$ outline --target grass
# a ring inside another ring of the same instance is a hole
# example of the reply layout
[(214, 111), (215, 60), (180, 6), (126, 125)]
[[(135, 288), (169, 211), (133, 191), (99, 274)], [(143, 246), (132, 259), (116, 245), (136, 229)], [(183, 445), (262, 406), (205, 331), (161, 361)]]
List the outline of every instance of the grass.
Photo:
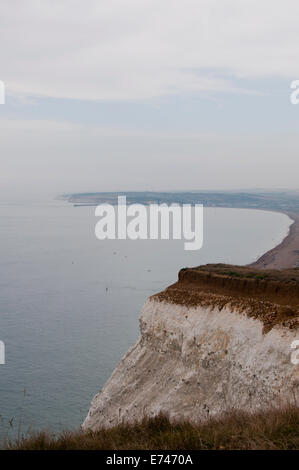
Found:
[[(269, 281), (294, 282), (299, 284), (299, 268), (286, 269), (280, 270), (266, 269), (261, 272), (261, 270), (253, 267), (247, 266), (239, 266), (223, 264), (219, 263), (220, 264), (209, 264), (196, 267), (191, 269), (197, 271), (205, 271), (216, 274), (229, 276), (231, 277), (244, 278), (263, 279)], [(188, 270), (184, 267), (184, 271)], [(295, 250), (299, 252), (299, 250)]]
[(167, 416), (161, 414), (157, 417), (144, 419), (139, 423), (118, 425), (110, 429), (102, 429), (96, 432), (85, 432), (80, 431), (64, 432), (57, 436), (51, 434), (47, 432), (40, 432), (6, 444), (5, 449), (24, 450), (159, 450), (228, 450), (235, 449), (247, 450), (266, 449), (275, 450), (280, 449), (284, 450), (299, 449), (299, 407), (289, 407), (281, 410), (273, 410), (252, 414), (237, 412), (232, 412), (219, 418), (211, 418), (203, 424), (193, 425), (187, 422), (171, 423)]

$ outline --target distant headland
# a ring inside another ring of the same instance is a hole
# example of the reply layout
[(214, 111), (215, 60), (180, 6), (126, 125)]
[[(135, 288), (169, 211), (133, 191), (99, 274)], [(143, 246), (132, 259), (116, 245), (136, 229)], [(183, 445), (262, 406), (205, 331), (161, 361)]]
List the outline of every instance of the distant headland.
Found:
[(76, 206), (96, 206), (103, 203), (108, 203), (113, 205), (117, 204), (118, 196), (125, 194), (127, 199), (127, 204), (133, 204), (137, 203), (147, 205), (154, 203), (159, 204), (165, 203), (170, 204), (174, 203), (179, 204), (202, 204), (206, 207), (241, 208), (263, 210), (281, 212), (287, 214), (293, 221), (287, 236), (280, 244), (263, 255), (250, 266), (260, 269), (277, 269), (294, 268), (299, 267), (299, 191), (281, 190), (261, 190), (259, 191), (183, 191), (163, 192), (153, 191), (97, 192), (75, 193), (62, 195), (61, 198)]

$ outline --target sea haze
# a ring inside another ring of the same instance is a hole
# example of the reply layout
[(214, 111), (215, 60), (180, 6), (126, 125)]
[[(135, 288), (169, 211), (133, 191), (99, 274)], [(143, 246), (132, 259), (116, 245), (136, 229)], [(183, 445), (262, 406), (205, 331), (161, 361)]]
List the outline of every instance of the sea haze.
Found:
[(138, 319), (141, 308), (148, 296), (175, 282), (180, 268), (220, 262), (239, 264), (249, 263), (279, 242), (287, 233), (291, 220), (284, 214), (246, 209), (204, 208), (204, 245), (200, 251), (184, 251), (183, 241), (98, 241), (93, 231), (97, 220), (94, 214), (94, 207), (75, 207), (64, 202), (55, 201), (44, 204), (26, 204), (0, 205), (0, 338), (6, 345), (6, 365), (0, 365), (0, 392), (1, 438), (42, 428), (56, 430), (79, 427), (86, 415), (92, 398), (107, 380), (121, 357), (138, 336)]

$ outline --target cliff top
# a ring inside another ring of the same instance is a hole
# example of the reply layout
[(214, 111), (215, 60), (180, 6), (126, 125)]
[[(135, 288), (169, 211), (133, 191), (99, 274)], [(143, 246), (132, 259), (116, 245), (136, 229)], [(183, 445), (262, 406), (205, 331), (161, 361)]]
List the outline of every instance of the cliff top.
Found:
[(278, 325), (294, 329), (299, 328), (299, 269), (281, 270), (260, 270), (249, 267), (220, 264), (210, 264), (192, 268), (185, 268), (180, 270), (177, 282), (161, 292), (151, 297), (159, 301), (166, 301), (190, 307), (202, 306), (207, 307), (217, 307), (221, 309), (227, 306), (240, 312), (245, 312), (248, 316), (258, 319), (264, 323), (264, 332), (269, 331), (273, 326)]
[(259, 280), (274, 281), (279, 281), (283, 283), (296, 283), (299, 288), (299, 268), (288, 269), (282, 270), (276, 270), (270, 269), (261, 271), (261, 270), (248, 266), (243, 266), (224, 264), (208, 264), (200, 266), (193, 268), (183, 268), (180, 273), (188, 272), (187, 278), (191, 272), (207, 272), (212, 274), (216, 274), (227, 277), (232, 278), (255, 279)]

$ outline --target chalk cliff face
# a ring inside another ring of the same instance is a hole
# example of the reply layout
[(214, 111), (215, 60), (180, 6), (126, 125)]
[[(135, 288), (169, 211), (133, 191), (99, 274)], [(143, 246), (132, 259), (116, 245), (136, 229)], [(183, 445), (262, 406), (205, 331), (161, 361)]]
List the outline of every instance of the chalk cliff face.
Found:
[(152, 416), (162, 411), (174, 419), (185, 419), (195, 422), (231, 409), (254, 410), (290, 403), (299, 402), (299, 367), (291, 363), (291, 342), (299, 338), (299, 301), (298, 272), (281, 274), (263, 272), (263, 279), (259, 278), (260, 272), (244, 268), (228, 267), (221, 264), (206, 267), (180, 271), (178, 282), (161, 293), (149, 298), (143, 308), (140, 320), (140, 337), (122, 359), (102, 390), (94, 397), (88, 414), (82, 426), (86, 430), (112, 426), (121, 422), (140, 420), (144, 416)]

